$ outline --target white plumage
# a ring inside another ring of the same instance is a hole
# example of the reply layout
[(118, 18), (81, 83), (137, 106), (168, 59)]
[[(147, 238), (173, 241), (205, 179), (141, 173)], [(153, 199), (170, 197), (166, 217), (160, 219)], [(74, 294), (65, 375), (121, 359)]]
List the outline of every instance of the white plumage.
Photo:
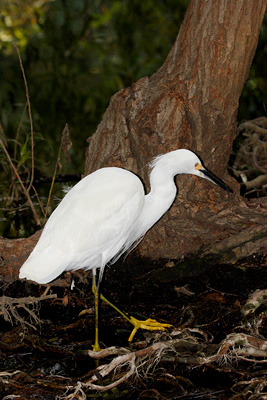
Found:
[(192, 151), (180, 149), (158, 157), (151, 163), (152, 171), (150, 177), (151, 191), (145, 196), (143, 185), (139, 178), (131, 172), (124, 169), (114, 167), (100, 169), (84, 178), (69, 191), (47, 221), (41, 236), (36, 246), (20, 270), (19, 278), (26, 278), (41, 283), (47, 283), (55, 279), (65, 270), (90, 269), (95, 273), (96, 269), (100, 267), (100, 282), (104, 268), (107, 263), (113, 263), (124, 252), (140, 240), (145, 234), (161, 217), (169, 208), (173, 202), (176, 195), (176, 186), (174, 182), (174, 176), (180, 173), (196, 175), (210, 180), (229, 191), (226, 185), (203, 167), (198, 157)]

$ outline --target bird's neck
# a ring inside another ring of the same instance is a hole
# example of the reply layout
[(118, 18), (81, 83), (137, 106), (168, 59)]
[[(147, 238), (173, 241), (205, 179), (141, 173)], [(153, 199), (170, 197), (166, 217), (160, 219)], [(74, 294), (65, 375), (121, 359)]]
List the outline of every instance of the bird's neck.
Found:
[(155, 166), (151, 173), (150, 178), (150, 182), (151, 190), (145, 197), (145, 202), (141, 217), (141, 223), (142, 229), (144, 233), (148, 231), (166, 212), (172, 204), (175, 198), (177, 191), (176, 186), (174, 182), (174, 175), (169, 173), (161, 169), (160, 166)]

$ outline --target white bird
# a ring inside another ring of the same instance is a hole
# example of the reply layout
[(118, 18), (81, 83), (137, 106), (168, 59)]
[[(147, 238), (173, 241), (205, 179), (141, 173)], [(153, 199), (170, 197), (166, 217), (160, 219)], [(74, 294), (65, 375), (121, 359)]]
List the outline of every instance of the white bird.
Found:
[[(150, 176), (151, 191), (145, 195), (143, 184), (135, 174), (122, 168), (110, 167), (100, 169), (85, 177), (69, 191), (48, 219), (38, 242), (31, 254), (21, 267), (19, 277), (28, 279), (41, 284), (49, 283), (60, 275), (64, 271), (82, 269), (93, 271), (93, 291), (95, 295), (96, 313), (96, 320), (98, 322), (98, 290), (105, 266), (114, 263), (126, 250), (130, 251), (143, 237), (146, 233), (163, 215), (171, 206), (175, 198), (177, 191), (174, 178), (177, 174), (192, 174), (206, 179), (218, 185), (225, 190), (231, 191), (221, 180), (203, 167), (199, 158), (191, 150), (179, 149), (157, 157), (151, 163), (152, 170)], [(125, 316), (135, 326), (130, 341), (139, 327), (147, 329), (163, 329), (169, 324), (161, 324), (151, 320), (140, 322), (131, 317)], [(94, 349), (99, 351), (98, 336), (98, 323), (96, 322), (96, 336)], [(96, 272), (99, 268), (98, 284), (96, 286)]]

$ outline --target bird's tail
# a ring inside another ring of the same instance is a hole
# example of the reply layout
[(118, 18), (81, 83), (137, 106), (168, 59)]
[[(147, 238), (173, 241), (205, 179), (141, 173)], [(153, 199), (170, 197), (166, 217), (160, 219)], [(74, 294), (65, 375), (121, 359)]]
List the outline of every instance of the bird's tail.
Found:
[(21, 279), (25, 278), (36, 282), (41, 284), (45, 284), (50, 282), (59, 276), (66, 268), (66, 264), (62, 258), (62, 254), (59, 253), (51, 248), (47, 249), (38, 250), (35, 254), (34, 250), (29, 257), (22, 266), (20, 270), (19, 277)]

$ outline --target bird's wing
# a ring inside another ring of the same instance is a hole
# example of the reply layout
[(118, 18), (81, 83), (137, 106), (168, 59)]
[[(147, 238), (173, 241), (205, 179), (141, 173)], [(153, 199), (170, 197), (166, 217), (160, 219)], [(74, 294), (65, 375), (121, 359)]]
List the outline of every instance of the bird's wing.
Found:
[(98, 249), (102, 246), (106, 247), (111, 240), (116, 236), (125, 234), (132, 229), (132, 225), (143, 206), (144, 198), (144, 189), (139, 179), (133, 174), (126, 170), (115, 168), (104, 168), (85, 178), (68, 193), (48, 220), (44, 234), (44, 246), (47, 241), (51, 243), (51, 239), (54, 244), (58, 243), (60, 248), (75, 253), (90, 249)]
[(43, 280), (53, 279), (66, 269), (93, 268), (102, 267), (117, 254), (125, 250), (124, 246), (134, 229), (135, 223), (144, 203), (144, 190), (141, 181), (133, 174), (125, 170), (114, 168), (104, 168), (86, 177), (70, 190), (50, 217), (38, 242), (31, 255), (22, 268), (21, 273), (24, 267), (24, 274), (35, 271), (38, 276), (43, 275)]

